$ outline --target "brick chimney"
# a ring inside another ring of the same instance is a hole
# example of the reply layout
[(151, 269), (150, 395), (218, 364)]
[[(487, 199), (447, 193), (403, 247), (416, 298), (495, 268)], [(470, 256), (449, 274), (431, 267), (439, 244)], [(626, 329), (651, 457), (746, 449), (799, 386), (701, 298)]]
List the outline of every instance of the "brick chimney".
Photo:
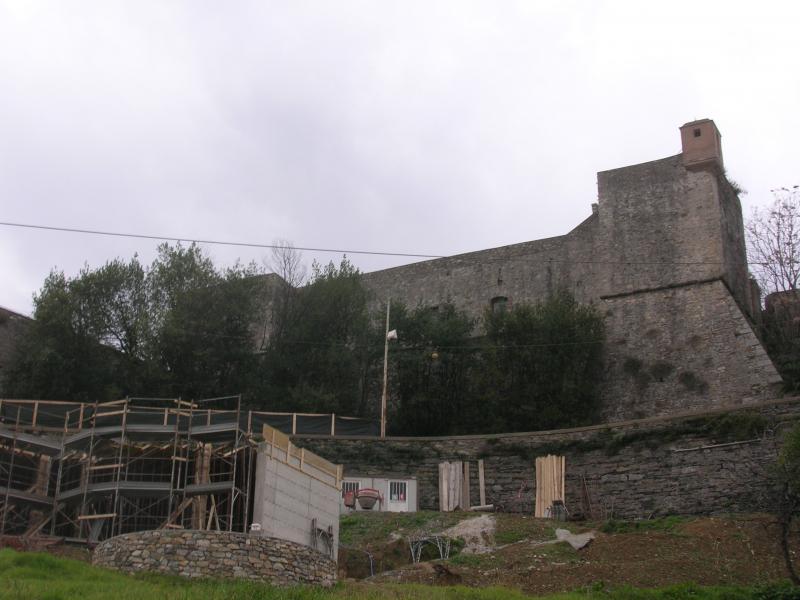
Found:
[(721, 143), (721, 135), (712, 119), (702, 119), (687, 123), (680, 127), (682, 148), (683, 165), (690, 170), (697, 170), (704, 169), (724, 171)]

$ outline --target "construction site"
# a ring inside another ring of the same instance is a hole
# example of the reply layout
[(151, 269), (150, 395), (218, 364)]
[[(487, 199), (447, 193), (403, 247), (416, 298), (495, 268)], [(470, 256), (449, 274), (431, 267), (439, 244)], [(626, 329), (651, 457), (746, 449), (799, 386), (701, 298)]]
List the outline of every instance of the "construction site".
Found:
[[(282, 413), (243, 410), (240, 396), (197, 400), (130, 398), (105, 403), (86, 403), (33, 400), (0, 400), (0, 537), (19, 536), (23, 541), (48, 536), (69, 542), (95, 543), (122, 534), (148, 530), (181, 529), (247, 532), (252, 520), (255, 494), (255, 471), (258, 449), (266, 430), (291, 435), (375, 435), (378, 423), (330, 414)], [(287, 445), (286, 461), (293, 460), (291, 443)], [(303, 469), (302, 454), (298, 448), (298, 466)]]

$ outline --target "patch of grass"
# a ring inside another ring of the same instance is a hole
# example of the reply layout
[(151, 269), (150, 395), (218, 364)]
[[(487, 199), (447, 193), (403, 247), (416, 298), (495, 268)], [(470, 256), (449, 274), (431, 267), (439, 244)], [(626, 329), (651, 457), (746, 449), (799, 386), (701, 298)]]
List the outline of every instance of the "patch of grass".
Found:
[(675, 516), (669, 516), (661, 518), (633, 521), (626, 521), (612, 519), (605, 522), (600, 528), (602, 532), (609, 534), (618, 534), (650, 531), (657, 532), (665, 532), (674, 533), (679, 526), (691, 520), (687, 517)]
[[(38, 553), (22, 553), (6, 549), (0, 551), (0, 598), (11, 600), (105, 600), (109, 598), (124, 600), (376, 600), (387, 598), (398, 600), (524, 600), (534, 598), (519, 591), (498, 587), (478, 588), (391, 584), (338, 584), (332, 589), (306, 587), (280, 588), (254, 582), (206, 580), (197, 581), (157, 575), (127, 575), (95, 567), (82, 562)], [(800, 589), (787, 584), (751, 587), (703, 587), (691, 584), (658, 589), (641, 589), (626, 587), (608, 589), (601, 585), (577, 592), (538, 597), (542, 600), (800, 600)], [(541, 552), (551, 558), (569, 559), (569, 551), (556, 544)], [(465, 566), (472, 558), (459, 558)]]
[(616, 455), (627, 447), (642, 447), (655, 450), (688, 436), (702, 436), (707, 437), (719, 443), (748, 440), (760, 437), (770, 425), (770, 420), (756, 411), (741, 411), (694, 418), (657, 427), (616, 431), (609, 429), (603, 429), (587, 438), (551, 442), (528, 446), (517, 442), (495, 442), (491, 447), (485, 446), (479, 456), (483, 458), (494, 456), (515, 456), (526, 462), (548, 454), (588, 453), (595, 451), (601, 451), (610, 456)]
[(495, 517), (496, 527), (494, 537), (497, 545), (503, 545), (515, 543), (528, 539), (534, 541), (547, 541), (555, 538), (555, 529), (559, 528), (572, 530), (576, 527), (574, 523), (558, 522), (547, 519), (539, 519), (526, 515), (497, 513)]
[(523, 540), (527, 538), (526, 532), (521, 530), (505, 530), (503, 531), (498, 531), (495, 535), (495, 540), (497, 545), (501, 545), (512, 544)]
[(608, 589), (601, 585), (596, 585), (580, 592), (580, 596), (568, 594), (551, 597), (551, 600), (570, 600), (580, 597), (586, 600), (738, 600), (800, 600), (800, 588), (787, 582), (783, 583), (747, 587), (741, 586), (701, 586), (691, 583), (653, 589), (643, 589), (626, 586)]
[(750, 411), (739, 412), (720, 415), (712, 424), (711, 429), (713, 435), (718, 442), (737, 441), (752, 439), (757, 438), (762, 436), (769, 425), (767, 418), (758, 413)]
[(552, 563), (562, 562), (567, 563), (578, 562), (580, 559), (578, 552), (565, 542), (545, 545), (535, 549), (536, 555)]
[(465, 515), (458, 513), (442, 513), (435, 511), (419, 511), (410, 513), (364, 512), (355, 512), (341, 517), (339, 534), (341, 543), (346, 546), (365, 547), (386, 542), (392, 533), (397, 533), (405, 537), (420, 532), (426, 532), (433, 533), (452, 526), (471, 515)]
[(474, 568), (485, 569), (497, 567), (501, 562), (496, 555), (489, 553), (485, 553), (481, 554), (459, 554), (450, 558), (448, 562), (453, 565), (470, 568)]

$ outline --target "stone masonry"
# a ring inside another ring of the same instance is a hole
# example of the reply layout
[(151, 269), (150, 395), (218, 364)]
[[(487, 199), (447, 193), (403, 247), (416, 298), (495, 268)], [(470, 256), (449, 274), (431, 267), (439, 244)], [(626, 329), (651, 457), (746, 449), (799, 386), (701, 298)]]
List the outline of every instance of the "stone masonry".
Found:
[(336, 564), (324, 555), (308, 547), (289, 541), (240, 533), (190, 530), (152, 530), (120, 535), (104, 541), (97, 546), (93, 555), (93, 564), (126, 572), (148, 571), (193, 578), (241, 578), (262, 581), (281, 586), (298, 584), (333, 585), (336, 580)]
[(550, 454), (566, 456), (566, 505), (571, 512), (587, 514), (585, 489), (603, 518), (643, 518), (654, 515), (763, 511), (771, 506), (771, 475), (784, 431), (800, 419), (800, 398), (791, 398), (743, 408), (689, 413), (675, 417), (659, 417), (600, 426), (545, 432), (421, 438), (354, 439), (305, 437), (298, 443), (344, 465), (344, 476), (417, 477), (420, 509), (438, 509), (438, 463), (456, 460), (471, 461), (471, 504), (478, 504), (477, 460), (484, 460), (487, 502), (502, 510), (532, 512), (535, 495), (535, 457)]
[(379, 303), (389, 297), (410, 307), (434, 307), (448, 301), (478, 320), (496, 299), (507, 304), (540, 302), (555, 290), (566, 289), (582, 303), (594, 304), (606, 319), (605, 379), (602, 383), (604, 421), (673, 414), (682, 410), (756, 402), (774, 397), (781, 380), (753, 330), (760, 315), (760, 297), (748, 274), (741, 208), (738, 196), (724, 174), (719, 131), (711, 120), (706, 119), (681, 126), (682, 153), (668, 158), (598, 173), (599, 198), (591, 216), (566, 235), (449, 257), (364, 274), (363, 279)]

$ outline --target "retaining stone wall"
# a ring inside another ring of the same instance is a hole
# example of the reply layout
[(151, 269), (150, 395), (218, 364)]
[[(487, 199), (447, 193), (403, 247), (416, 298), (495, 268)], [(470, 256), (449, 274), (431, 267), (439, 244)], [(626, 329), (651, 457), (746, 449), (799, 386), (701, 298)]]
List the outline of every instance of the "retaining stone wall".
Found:
[(152, 530), (125, 534), (108, 539), (98, 545), (93, 553), (93, 564), (127, 572), (149, 571), (193, 578), (242, 578), (263, 581), (277, 585), (312, 584), (332, 586), (336, 579), (336, 563), (310, 547), (280, 539), (232, 532), (169, 530)]
[[(773, 503), (771, 469), (775, 462), (783, 433), (795, 422), (800, 421), (800, 398), (794, 398), (748, 408), (672, 418), (651, 419), (571, 430), (515, 434), (429, 438), (345, 439), (299, 438), (294, 441), (334, 462), (344, 464), (344, 476), (417, 477), (420, 509), (438, 510), (438, 463), (450, 460), (471, 460), (471, 504), (479, 504), (477, 459), (485, 460), (486, 502), (508, 511), (532, 512), (535, 495), (534, 457), (551, 453), (566, 456), (566, 505), (571, 512), (587, 512), (584, 503), (584, 480), (594, 507), (600, 509), (604, 517), (639, 518), (655, 515), (762, 511)], [(763, 433), (743, 435), (729, 430), (745, 423), (754, 418), (767, 426)]]

